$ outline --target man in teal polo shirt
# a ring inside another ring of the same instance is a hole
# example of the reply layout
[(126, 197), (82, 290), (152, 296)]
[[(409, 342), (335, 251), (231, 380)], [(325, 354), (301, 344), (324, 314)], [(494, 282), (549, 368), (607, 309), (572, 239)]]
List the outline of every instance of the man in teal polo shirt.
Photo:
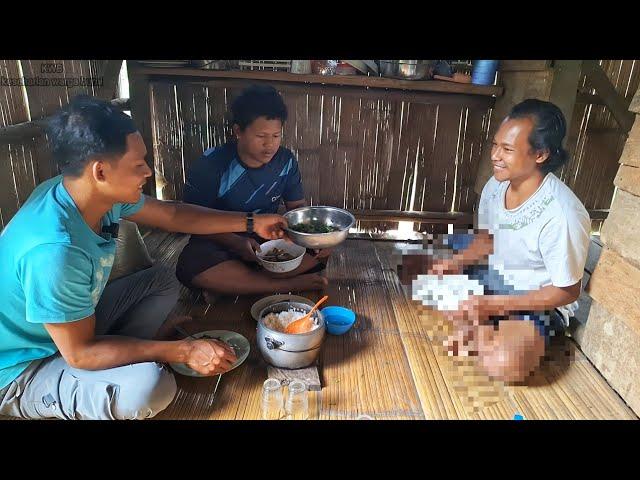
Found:
[(281, 238), (286, 221), (281, 216), (224, 212), (187, 204), (164, 202), (142, 195), (143, 186), (151, 172), (145, 160), (146, 146), (130, 118), (107, 103), (87, 96), (76, 98), (49, 122), (49, 142), (63, 174), (39, 184), (0, 235), (0, 414), (28, 418), (95, 419), (135, 419), (152, 417), (171, 403), (177, 388), (172, 374), (161, 364), (180, 361), (206, 376), (225, 372), (236, 359), (228, 345), (212, 340), (163, 341), (172, 327), (165, 319), (177, 300), (178, 286), (173, 273), (156, 266), (106, 284), (113, 264), (118, 222), (122, 218), (171, 231), (199, 234), (253, 231), (267, 239)]

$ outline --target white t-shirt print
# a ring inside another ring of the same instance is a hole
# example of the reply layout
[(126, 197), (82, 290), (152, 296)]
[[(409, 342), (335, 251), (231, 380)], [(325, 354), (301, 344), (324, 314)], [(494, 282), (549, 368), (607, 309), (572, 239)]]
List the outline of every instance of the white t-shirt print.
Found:
[[(510, 181), (499, 182), (493, 176), (483, 188), (478, 211), (478, 228), (487, 230), (493, 235), (494, 253), (489, 256), (489, 266), (497, 270), (503, 275), (505, 282), (519, 291), (537, 290), (548, 285), (563, 287), (571, 286), (582, 279), (590, 240), (590, 218), (584, 206), (571, 190), (553, 174), (549, 172), (535, 193), (525, 202), (514, 210), (505, 209), (505, 197)], [(559, 308), (566, 324), (577, 308), (577, 302)]]

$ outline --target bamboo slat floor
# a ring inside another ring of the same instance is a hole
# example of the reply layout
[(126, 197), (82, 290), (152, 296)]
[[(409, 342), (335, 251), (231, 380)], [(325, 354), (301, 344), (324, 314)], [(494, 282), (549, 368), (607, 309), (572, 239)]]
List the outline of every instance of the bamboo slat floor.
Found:
[[(356, 311), (357, 321), (353, 328), (343, 336), (327, 335), (320, 357), (320, 373), (323, 389), (319, 392), (310, 392), (310, 418), (315, 419), (354, 419), (361, 413), (380, 420), (387, 419), (512, 419), (517, 412), (527, 419), (638, 419), (571, 339), (566, 337), (553, 343), (548, 359), (525, 386), (506, 386), (479, 373), (471, 359), (447, 357), (443, 352), (440, 342), (448, 329), (438, 315), (423, 309), (408, 298), (396, 272), (400, 242), (349, 239), (334, 250), (326, 271), (331, 283), (324, 293), (330, 296), (329, 304), (342, 305)], [(248, 338), (252, 346), (250, 355), (242, 366), (223, 376), (214, 399), (213, 393), (217, 378), (193, 378), (176, 375), (179, 391), (173, 403), (156, 419), (260, 419), (261, 386), (267, 375), (267, 367), (255, 344), (256, 324), (250, 314), (250, 306), (261, 296), (221, 297), (208, 306), (199, 295), (183, 287), (181, 298), (173, 313), (193, 315), (194, 321), (184, 325), (186, 330), (194, 332), (210, 329), (225, 329), (239, 332)], [(154, 261), (167, 265), (172, 270), (188, 236), (154, 231), (144, 237)], [(320, 292), (298, 292), (314, 301), (320, 298)]]
[[(321, 392), (310, 392), (310, 416), (315, 419), (353, 419), (362, 413), (377, 419), (512, 419), (517, 412), (528, 419), (638, 419), (569, 338), (554, 342), (547, 360), (526, 386), (508, 386), (492, 381), (478, 372), (472, 360), (445, 356), (440, 345), (446, 327), (438, 315), (426, 311), (407, 297), (396, 273), (397, 249), (402, 243), (350, 239), (335, 249), (327, 267), (329, 304), (346, 306), (357, 313), (357, 322), (344, 336), (327, 336), (322, 350), (319, 369), (323, 388)], [(212, 394), (216, 378), (196, 379), (177, 375), (179, 392), (171, 406), (157, 417), (161, 419), (260, 419), (261, 386), (267, 375), (266, 364), (257, 349), (255, 341), (256, 325), (250, 314), (250, 306), (261, 296), (221, 297), (209, 306), (198, 295), (185, 289), (175, 313), (190, 313), (195, 321), (184, 326), (190, 333), (212, 328), (238, 331), (250, 340), (253, 349), (243, 366), (223, 376), (214, 399)], [(145, 238), (153, 258), (172, 267), (188, 237), (174, 234), (152, 233)], [(297, 292), (315, 301), (321, 297), (320, 292)]]

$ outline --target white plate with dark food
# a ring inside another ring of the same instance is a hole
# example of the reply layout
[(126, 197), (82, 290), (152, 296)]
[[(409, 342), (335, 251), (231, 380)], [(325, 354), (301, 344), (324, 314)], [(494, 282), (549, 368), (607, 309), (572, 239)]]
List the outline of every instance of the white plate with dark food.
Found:
[(251, 307), (251, 315), (256, 322), (259, 320), (260, 312), (265, 308), (271, 305), (282, 302), (296, 302), (306, 304), (313, 307), (316, 303), (308, 299), (300, 296), (288, 294), (277, 294), (257, 300)]
[[(218, 340), (228, 344), (235, 352), (237, 359), (228, 371), (235, 369), (245, 361), (249, 354), (250, 350), (250, 342), (243, 336), (236, 332), (221, 330), (210, 330), (192, 334), (193, 338), (206, 338)], [(182, 375), (194, 377), (203, 377), (205, 376), (193, 370), (184, 363), (169, 363), (173, 370)]]

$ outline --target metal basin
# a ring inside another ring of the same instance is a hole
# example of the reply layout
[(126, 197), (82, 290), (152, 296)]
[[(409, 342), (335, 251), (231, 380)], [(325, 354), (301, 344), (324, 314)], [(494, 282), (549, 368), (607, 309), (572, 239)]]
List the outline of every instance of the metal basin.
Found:
[(344, 241), (347, 237), (349, 230), (355, 223), (355, 218), (350, 212), (336, 207), (326, 206), (308, 206), (292, 210), (284, 214), (289, 225), (294, 225), (300, 223), (320, 222), (326, 225), (339, 228), (339, 230), (328, 233), (306, 233), (294, 231), (289, 228), (286, 229), (288, 235), (294, 243), (308, 248), (317, 249), (322, 249), (335, 247)]
[(415, 80), (431, 78), (432, 74), (432, 62), (428, 60), (380, 60), (381, 76), (409, 80)]

